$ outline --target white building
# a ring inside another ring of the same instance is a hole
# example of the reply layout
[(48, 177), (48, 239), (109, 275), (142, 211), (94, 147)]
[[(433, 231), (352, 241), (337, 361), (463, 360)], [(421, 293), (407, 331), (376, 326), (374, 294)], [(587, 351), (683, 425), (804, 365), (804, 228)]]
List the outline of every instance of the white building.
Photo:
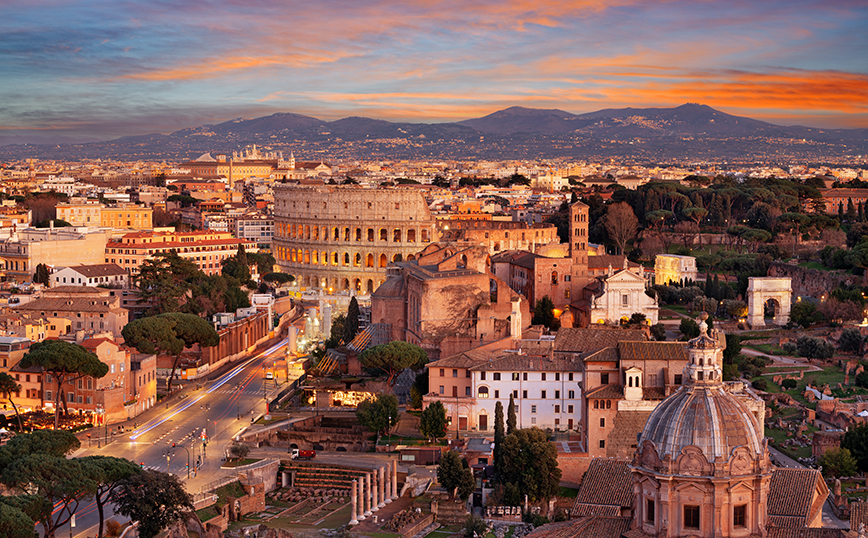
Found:
[(61, 269), (53, 273), (50, 278), (53, 286), (76, 285), (95, 287), (108, 287), (122, 289), (128, 289), (130, 285), (129, 273), (117, 264), (110, 263), (106, 264), (80, 265)]
[(240, 217), (236, 220), (236, 226), (235, 235), (239, 238), (255, 242), (259, 244), (270, 244), (274, 235), (274, 219), (257, 214), (255, 215)]
[(616, 323), (630, 318), (634, 312), (644, 314), (649, 324), (656, 324), (658, 320), (658, 304), (656, 299), (645, 293), (647, 282), (644, 277), (627, 268), (615, 271), (610, 268), (608, 276), (599, 277), (585, 288), (586, 294), (589, 304), (590, 323)]

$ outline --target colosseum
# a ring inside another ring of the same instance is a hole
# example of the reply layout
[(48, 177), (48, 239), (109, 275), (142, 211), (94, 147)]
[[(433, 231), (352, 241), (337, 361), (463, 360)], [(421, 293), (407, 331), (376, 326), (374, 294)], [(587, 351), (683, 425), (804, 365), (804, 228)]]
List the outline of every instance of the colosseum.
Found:
[(386, 279), (386, 267), (390, 261), (413, 260), (417, 252), (439, 237), (436, 226), (423, 195), (412, 188), (371, 189), (354, 186), (283, 184), (274, 186), (275, 218), (274, 254), (282, 271), (294, 276), (301, 287), (340, 290), (353, 290), (357, 293), (370, 294)]

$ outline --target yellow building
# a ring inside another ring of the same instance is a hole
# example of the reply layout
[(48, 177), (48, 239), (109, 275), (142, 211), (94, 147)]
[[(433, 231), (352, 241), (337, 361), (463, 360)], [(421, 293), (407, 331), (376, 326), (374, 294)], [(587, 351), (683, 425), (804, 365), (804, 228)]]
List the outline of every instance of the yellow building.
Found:
[(101, 219), (100, 214), (104, 206), (95, 200), (89, 200), (81, 198), (73, 198), (67, 203), (61, 203), (56, 205), (56, 219), (65, 221), (74, 226), (99, 226)]
[(124, 204), (117, 207), (107, 207), (102, 209), (100, 222), (102, 227), (121, 228), (139, 230), (149, 230), (153, 229), (153, 208), (129, 204)]

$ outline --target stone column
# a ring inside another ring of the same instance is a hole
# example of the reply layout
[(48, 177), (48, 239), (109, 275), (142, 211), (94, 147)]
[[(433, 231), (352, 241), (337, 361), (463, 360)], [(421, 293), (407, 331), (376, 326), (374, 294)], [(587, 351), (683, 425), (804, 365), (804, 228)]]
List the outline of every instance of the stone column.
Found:
[(376, 469), (373, 469), (372, 474), (372, 480), (371, 491), (372, 495), (371, 500), (371, 511), (375, 512), (379, 510), (379, 506), (378, 501), (379, 500), (378, 491), (379, 482)]
[(391, 485), (391, 468), (392, 470), (391, 462), (389, 462), (386, 467), (384, 484), (385, 488), (384, 494), (383, 501), (387, 504), (391, 503), (392, 490)]
[(365, 510), (364, 514), (366, 517), (371, 515), (372, 512), (371, 507), (371, 473), (366, 473), (363, 477), (365, 485), (364, 490), (363, 498), (363, 502)]
[(357, 481), (353, 480), (351, 488), (351, 519), (349, 523), (351, 525), (357, 525), (359, 522), (357, 516)]
[(385, 470), (381, 465), (378, 470), (378, 494), (379, 502), (378, 507), (385, 507), (384, 497), (385, 490), (384, 486)]
[(397, 487), (398, 483), (398, 469), (397, 460), (392, 460), (392, 494), (391, 498), (394, 500), (398, 498), (399, 495)]
[(354, 481), (354, 484), (357, 489), (358, 494), (356, 498), (357, 508), (357, 520), (361, 521), (365, 519), (364, 512), (364, 480), (363, 476), (359, 476), (358, 482)]

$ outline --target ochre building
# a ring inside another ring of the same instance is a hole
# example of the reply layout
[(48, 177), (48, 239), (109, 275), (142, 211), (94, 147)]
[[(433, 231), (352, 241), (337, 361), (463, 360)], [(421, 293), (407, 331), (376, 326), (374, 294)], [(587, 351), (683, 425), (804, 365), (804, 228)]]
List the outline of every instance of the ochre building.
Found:
[(417, 190), (404, 188), (372, 189), (349, 186), (280, 184), (274, 187), (275, 215), (273, 250), (277, 263), (283, 272), (293, 275), (301, 287), (340, 290), (353, 290), (359, 293), (371, 293), (385, 280), (387, 263), (414, 259), (417, 253), (437, 238), (436, 225), (423, 196)]

